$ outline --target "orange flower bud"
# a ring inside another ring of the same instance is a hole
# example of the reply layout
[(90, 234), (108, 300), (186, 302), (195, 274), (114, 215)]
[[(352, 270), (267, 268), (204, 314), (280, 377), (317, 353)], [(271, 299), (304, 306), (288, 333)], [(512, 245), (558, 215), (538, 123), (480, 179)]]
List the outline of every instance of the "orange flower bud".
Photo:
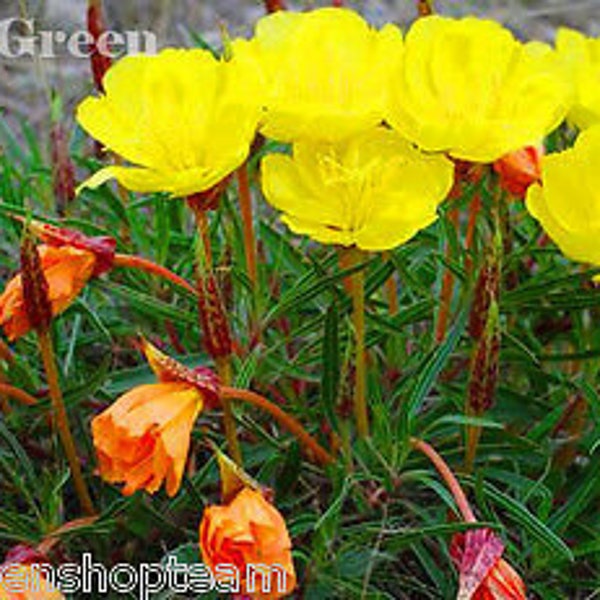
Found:
[(190, 369), (162, 353), (146, 340), (142, 340), (142, 348), (152, 368), (158, 377), (160, 383), (138, 386), (116, 400), (112, 406), (92, 420), (93, 443), (96, 449), (101, 477), (110, 483), (124, 483), (123, 494), (129, 495), (141, 489), (154, 494), (166, 480), (166, 491), (169, 496), (174, 496), (179, 489), (188, 453), (193, 425), (205, 404), (214, 405), (218, 402), (217, 379), (212, 372), (205, 368)]
[(499, 174), (501, 187), (516, 197), (520, 198), (524, 198), (528, 188), (532, 184), (541, 181), (541, 167), (540, 162), (544, 152), (543, 146), (528, 146), (504, 156), (495, 162), (493, 166), (494, 170)]
[(458, 600), (526, 600), (526, 590), (523, 581), (513, 568), (502, 558), (504, 545), (498, 536), (488, 529), (482, 528), (455, 535), (452, 540), (450, 554), (459, 571), (459, 585)]
[(123, 494), (130, 495), (141, 488), (154, 494), (166, 480), (166, 491), (169, 496), (174, 496), (179, 489), (189, 449), (192, 427), (203, 407), (203, 396), (199, 390), (185, 383), (172, 382), (138, 386), (119, 398), (115, 403), (92, 420), (92, 433), (99, 464), (99, 474), (106, 481), (112, 483), (124, 483)]
[(65, 311), (74, 300), (94, 273), (96, 258), (93, 253), (70, 246), (55, 247), (43, 245), (36, 249), (30, 237), (22, 254), (23, 271), (9, 282), (0, 297), (0, 324), (9, 340), (13, 341), (26, 334), (32, 329), (47, 327), (51, 318)]
[(296, 577), (291, 552), (291, 542), (284, 519), (274, 506), (267, 501), (260, 493), (249, 488), (243, 488), (231, 502), (225, 505), (207, 507), (204, 511), (199, 530), (200, 547), (204, 563), (215, 572), (216, 565), (234, 565), (238, 571), (240, 579), (240, 594), (244, 597), (265, 600), (273, 600), (287, 596), (293, 591), (296, 585)]

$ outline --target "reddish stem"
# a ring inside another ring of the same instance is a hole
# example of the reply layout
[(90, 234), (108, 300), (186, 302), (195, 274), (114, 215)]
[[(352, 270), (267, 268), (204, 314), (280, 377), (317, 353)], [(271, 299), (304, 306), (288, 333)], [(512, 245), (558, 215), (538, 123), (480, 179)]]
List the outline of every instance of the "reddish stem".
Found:
[(14, 356), (11, 350), (5, 342), (0, 338), (0, 359), (5, 361), (8, 363), (14, 363)]
[(256, 288), (257, 282), (257, 269), (256, 244), (253, 221), (252, 200), (248, 174), (248, 169), (247, 162), (238, 169), (237, 174), (240, 205), (243, 226), (244, 246), (246, 257), (248, 275), (254, 289)]
[(197, 289), (185, 280), (168, 269), (149, 260), (138, 256), (130, 255), (116, 254), (113, 265), (115, 267), (124, 267), (138, 269), (160, 277), (169, 281), (197, 296)]
[(423, 453), (432, 463), (448, 487), (454, 498), (457, 506), (464, 520), (468, 523), (475, 523), (476, 519), (463, 490), (454, 474), (444, 460), (432, 446), (422, 440), (415, 438), (411, 438), (410, 441), (413, 448)]
[(261, 409), (273, 416), (276, 420), (296, 437), (305, 448), (311, 452), (314, 457), (319, 463), (325, 465), (334, 462), (334, 457), (321, 446), (304, 428), (296, 419), (262, 396), (252, 391), (223, 386), (220, 390), (221, 397), (225, 399), (238, 399)]
[(38, 402), (36, 398), (24, 391), (9, 384), (0, 383), (0, 394), (4, 395), (10, 398), (12, 398), (20, 402), (25, 405), (31, 406), (37, 404)]

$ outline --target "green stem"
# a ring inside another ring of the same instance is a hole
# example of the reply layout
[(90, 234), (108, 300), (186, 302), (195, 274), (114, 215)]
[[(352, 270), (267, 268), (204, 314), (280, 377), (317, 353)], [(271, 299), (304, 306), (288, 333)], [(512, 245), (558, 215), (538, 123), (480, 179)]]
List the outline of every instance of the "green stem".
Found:
[[(229, 399), (221, 397), (221, 403), (223, 410), (223, 420), (226, 440), (230, 455), (236, 464), (243, 467), (243, 462), (240, 445), (238, 439), (235, 419)], [(217, 371), (223, 386), (230, 386), (232, 381), (231, 370), (231, 360), (230, 356), (216, 358)]]

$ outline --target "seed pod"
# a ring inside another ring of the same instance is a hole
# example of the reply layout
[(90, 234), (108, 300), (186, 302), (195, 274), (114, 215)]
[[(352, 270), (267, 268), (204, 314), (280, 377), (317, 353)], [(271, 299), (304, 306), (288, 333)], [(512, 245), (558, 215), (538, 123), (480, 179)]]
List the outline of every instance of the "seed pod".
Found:
[(48, 294), (48, 284), (44, 275), (39, 254), (33, 237), (30, 231), (26, 228), (21, 245), (21, 273), (24, 305), (28, 320), (34, 330), (41, 332), (47, 331), (50, 326), (52, 318), (52, 309)]

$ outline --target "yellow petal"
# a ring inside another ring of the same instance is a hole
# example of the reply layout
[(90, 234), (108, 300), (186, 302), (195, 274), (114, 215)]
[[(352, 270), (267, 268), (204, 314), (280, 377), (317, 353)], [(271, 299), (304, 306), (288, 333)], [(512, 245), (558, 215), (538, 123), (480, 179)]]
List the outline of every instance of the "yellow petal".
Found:
[(264, 158), (261, 167), (263, 190), (266, 198), (274, 207), (283, 212), (282, 219), (294, 232), (307, 235), (318, 242), (348, 246), (355, 244), (366, 250), (386, 250), (405, 242), (436, 219), (437, 207), (450, 190), (453, 179), (453, 164), (442, 156), (426, 156), (394, 132), (383, 128), (377, 128), (363, 135), (335, 143), (297, 142), (293, 147), (293, 155), (272, 155)]

